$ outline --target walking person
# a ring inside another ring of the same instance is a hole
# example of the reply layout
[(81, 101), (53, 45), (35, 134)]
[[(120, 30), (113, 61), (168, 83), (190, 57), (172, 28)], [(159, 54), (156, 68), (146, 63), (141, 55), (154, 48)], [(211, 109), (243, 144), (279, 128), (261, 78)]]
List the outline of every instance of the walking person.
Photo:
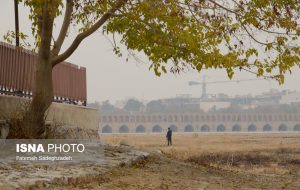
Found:
[(168, 146), (172, 145), (172, 131), (169, 127), (168, 130), (166, 137), (168, 142)]

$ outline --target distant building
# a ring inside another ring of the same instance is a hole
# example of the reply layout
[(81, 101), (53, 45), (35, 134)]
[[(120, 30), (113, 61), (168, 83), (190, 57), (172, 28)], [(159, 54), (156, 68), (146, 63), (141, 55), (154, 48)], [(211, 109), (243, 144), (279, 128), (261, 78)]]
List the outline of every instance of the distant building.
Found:
[(199, 98), (194, 98), (189, 95), (176, 96), (178, 97), (149, 101), (144, 111), (136, 112), (130, 112), (125, 110), (112, 112), (101, 112), (100, 133), (136, 133), (159, 132), (165, 132), (169, 126), (175, 132), (266, 132), (277, 131), (281, 132), (288, 131), (300, 132), (300, 92), (280, 91), (272, 89), (268, 92), (255, 96), (248, 95), (240, 96), (230, 97), (225, 94), (221, 94), (203, 99)]
[(284, 96), (283, 94), (280, 100), (280, 104), (299, 104), (300, 102), (300, 92), (288, 92), (290, 93), (286, 93)]
[(231, 102), (227, 101), (211, 101), (207, 100), (205, 101), (201, 101), (200, 104), (200, 109), (204, 111), (204, 112), (213, 111), (221, 109), (225, 109), (231, 106)]
[(227, 113), (211, 112), (213, 113), (162, 113), (156, 112), (158, 113), (129, 113), (107, 114), (102, 114), (99, 131), (101, 133), (147, 133), (151, 132), (156, 133), (166, 132), (167, 128), (171, 128), (173, 132), (275, 132), (285, 132), (289, 131), (300, 132), (300, 113), (266, 113), (262, 112), (258, 113), (254, 112), (250, 113), (243, 112)]

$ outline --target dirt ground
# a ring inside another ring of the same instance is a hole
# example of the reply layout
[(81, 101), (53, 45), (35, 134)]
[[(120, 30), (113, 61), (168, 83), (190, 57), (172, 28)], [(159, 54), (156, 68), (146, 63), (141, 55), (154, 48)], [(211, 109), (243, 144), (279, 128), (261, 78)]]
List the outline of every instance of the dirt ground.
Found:
[(173, 138), (174, 145), (168, 148), (164, 143), (164, 134), (154, 134), (138, 135), (134, 134), (110, 135), (105, 135), (101, 136), (102, 141), (111, 144), (115, 144), (131, 145), (152, 153), (150, 157), (135, 164), (116, 168), (106, 175), (108, 180), (104, 183), (89, 186), (95, 189), (296, 189), (300, 189), (300, 134), (289, 134), (284, 134), (179, 134), (175, 134)]
[[(234, 134), (230, 133), (224, 134), (202, 134), (198, 133), (180, 134), (173, 134), (173, 146), (166, 146), (165, 139), (165, 134), (119, 134), (101, 135), (101, 141), (110, 145), (105, 148), (105, 156), (111, 161), (117, 158), (115, 166), (111, 167), (92, 164), (60, 168), (62, 177), (58, 177), (46, 183), (42, 181), (38, 181), (24, 189), (32, 190), (36, 189), (75, 190), (87, 189), (96, 190), (117, 190), (124, 189), (135, 190), (178, 189), (182, 190), (191, 189), (195, 190), (208, 189), (242, 189), (246, 190), (255, 189), (300, 189), (300, 133), (286, 133)], [(5, 179), (11, 179), (19, 182), (15, 177), (11, 178), (11, 171), (25, 171), (21, 168), (10, 168), (13, 166), (3, 166), (0, 170), (0, 189), (13, 189), (7, 186)], [(144, 152), (148, 154), (141, 154), (137, 160), (122, 162), (132, 155), (133, 150)], [(85, 174), (77, 177), (75, 173), (70, 177), (65, 177), (72, 171), (78, 173), (79, 170), (85, 171)], [(23, 181), (33, 175), (27, 168), (26, 175), (21, 175)], [(39, 171), (43, 171), (48, 174), (52, 170), (40, 168)], [(33, 166), (32, 171), (37, 168)]]
[(271, 150), (289, 148), (289, 149), (300, 148), (300, 133), (174, 133), (172, 138), (173, 142), (172, 148), (167, 146), (165, 135), (161, 133), (157, 134), (150, 133), (148, 134), (119, 134), (101, 135), (100, 139), (102, 142), (114, 145), (125, 144), (131, 145), (138, 148), (148, 150), (159, 150), (167, 152), (173, 152), (176, 157), (186, 158), (194, 154), (198, 155), (200, 153), (231, 152), (243, 151), (244, 152), (255, 150)]
[(120, 167), (115, 168), (110, 172), (105, 175), (104, 180), (95, 180), (92, 182), (83, 186), (78, 185), (73, 189), (83, 189), (83, 187), (87, 189), (132, 189), (138, 189), (142, 190), (151, 189), (155, 190), (156, 189), (193, 189), (197, 190), (202, 189), (248, 189), (300, 189), (299, 175), (256, 175), (249, 173), (246, 171), (242, 172), (226, 170), (210, 167), (206, 167), (194, 165), (155, 155), (151, 155), (144, 164), (140, 164)]

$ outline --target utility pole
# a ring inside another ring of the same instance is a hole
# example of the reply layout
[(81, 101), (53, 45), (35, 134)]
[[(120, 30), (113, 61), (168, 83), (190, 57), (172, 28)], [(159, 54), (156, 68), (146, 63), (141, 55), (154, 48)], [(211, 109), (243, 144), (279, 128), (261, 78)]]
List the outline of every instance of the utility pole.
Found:
[(14, 0), (15, 17), (15, 27), (16, 43), (17, 48), (19, 45), (19, 20), (18, 5), (18, 0)]

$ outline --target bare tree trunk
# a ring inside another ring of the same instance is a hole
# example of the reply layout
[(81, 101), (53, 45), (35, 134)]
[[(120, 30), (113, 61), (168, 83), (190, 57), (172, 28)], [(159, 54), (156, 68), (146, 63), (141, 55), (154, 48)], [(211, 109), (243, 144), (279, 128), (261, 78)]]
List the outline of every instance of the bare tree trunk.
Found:
[(30, 138), (38, 138), (42, 137), (45, 130), (45, 113), (51, 104), (53, 98), (52, 75), (52, 67), (49, 60), (43, 59), (42, 57), (38, 57), (38, 63), (36, 73), (35, 87), (32, 100), (29, 108), (25, 114), (24, 119), (23, 125), (25, 134)]
[[(51, 45), (53, 26), (54, 18), (51, 7), (46, 1), (43, 9), (43, 13), (39, 21), (39, 30), (41, 39), (39, 49), (36, 68), (36, 75), (33, 94), (33, 98), (29, 108), (25, 114), (23, 120), (23, 127), (27, 138), (42, 138), (45, 131), (45, 113), (51, 104), (53, 97), (52, 74), (51, 49)], [(54, 3), (52, 2), (48, 2), (49, 4)]]

